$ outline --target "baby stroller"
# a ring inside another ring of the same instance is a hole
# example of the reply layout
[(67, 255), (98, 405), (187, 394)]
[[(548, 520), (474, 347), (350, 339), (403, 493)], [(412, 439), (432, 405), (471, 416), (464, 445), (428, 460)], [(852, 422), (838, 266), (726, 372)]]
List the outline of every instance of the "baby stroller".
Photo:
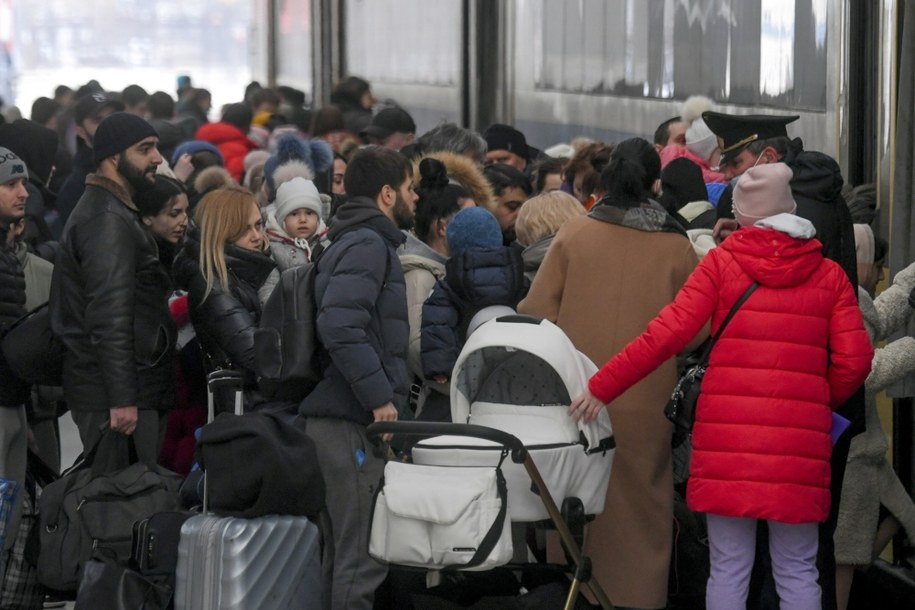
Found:
[[(528, 316), (510, 315), (487, 321), (468, 337), (455, 365), (451, 381), (452, 424), (428, 424), (409, 422), (372, 424), (369, 434), (388, 432), (436, 436), (417, 442), (413, 449), (414, 465), (398, 464), (395, 483), (402, 485), (399, 498), (386, 498), (386, 510), (420, 514), (435, 527), (456, 528), (449, 520), (464, 503), (456, 489), (468, 490), (464, 497), (471, 497), (476, 489), (485, 500), (485, 485), (450, 479), (476, 471), (495, 473), (489, 496), (490, 516), (495, 513), (494, 497), (503, 492), (508, 515), (501, 533), (508, 531), (509, 522), (524, 523), (550, 521), (559, 535), (575, 574), (566, 604), (573, 604), (580, 583), (586, 583), (603, 608), (613, 608), (597, 582), (590, 579), (590, 562), (580, 554), (581, 531), (572, 532), (568, 520), (574, 518), (576, 529), (584, 526), (584, 515), (595, 515), (603, 511), (615, 447), (609, 416), (604, 412), (591, 424), (575, 423), (566, 413), (572, 398), (584, 390), (596, 368), (553, 323)], [(507, 563), (513, 554), (496, 544), (488, 563), (456, 562), (458, 554), (450, 554), (448, 560), (432, 561), (440, 569), (483, 569)], [(497, 535), (492, 531), (501, 525), (490, 518), (480, 517), (478, 541), (459, 548), (479, 561), (477, 550)], [(425, 536), (414, 531), (393, 536), (384, 529), (392, 545), (411, 544)], [(418, 473), (413, 490), (408, 486), (413, 472)], [(436, 502), (427, 497), (436, 493), (447, 497)], [(399, 562), (395, 551), (394, 562), (420, 566), (418, 561)], [(378, 495), (387, 492), (384, 479)], [(440, 480), (442, 486), (437, 492), (432, 490)], [(559, 508), (553, 498), (557, 497), (564, 508)], [(492, 558), (501, 552), (502, 561)]]

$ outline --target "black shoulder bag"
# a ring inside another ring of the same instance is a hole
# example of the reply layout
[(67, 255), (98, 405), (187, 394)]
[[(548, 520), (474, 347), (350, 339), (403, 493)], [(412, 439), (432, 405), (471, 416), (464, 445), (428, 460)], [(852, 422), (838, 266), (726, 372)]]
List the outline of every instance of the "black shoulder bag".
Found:
[(732, 307), (714, 336), (706, 344), (695, 364), (688, 366), (682, 373), (665, 408), (665, 416), (675, 425), (674, 436), (672, 446), (676, 447), (683, 443), (691, 433), (696, 413), (696, 408), (701, 389), (701, 383), (707, 368), (710, 352), (737, 311), (760, 284), (753, 282)]

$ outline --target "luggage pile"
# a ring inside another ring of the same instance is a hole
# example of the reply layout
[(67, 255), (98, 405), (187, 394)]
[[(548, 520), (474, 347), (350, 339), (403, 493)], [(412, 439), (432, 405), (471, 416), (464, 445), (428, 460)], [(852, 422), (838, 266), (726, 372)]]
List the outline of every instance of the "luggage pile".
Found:
[[(198, 431), (198, 472), (185, 479), (161, 467), (138, 462), (131, 437), (109, 432), (71, 468), (43, 490), (40, 501), (38, 573), (43, 586), (75, 599), (77, 609), (205, 610), (210, 609), (292, 609), (329, 607), (329, 598), (322, 598), (331, 570), (332, 550), (324, 507), (324, 485), (317, 467), (314, 447), (301, 425), (279, 412), (243, 413), (242, 376), (236, 372), (219, 370), (208, 376), (208, 424)], [(222, 389), (235, 393), (235, 412), (215, 415), (213, 393)]]

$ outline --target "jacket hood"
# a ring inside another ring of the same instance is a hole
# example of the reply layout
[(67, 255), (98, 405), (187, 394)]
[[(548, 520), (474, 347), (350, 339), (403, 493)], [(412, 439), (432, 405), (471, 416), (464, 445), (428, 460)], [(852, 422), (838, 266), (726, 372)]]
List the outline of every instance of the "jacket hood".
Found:
[(195, 135), (195, 139), (207, 141), (218, 146), (230, 142), (236, 142), (244, 144), (247, 148), (252, 149), (257, 148), (256, 144), (248, 138), (244, 132), (236, 126), (225, 122), (217, 122), (215, 123), (207, 123), (201, 126), (197, 131)]
[(841, 174), (841, 170), (835, 160), (825, 154), (813, 151), (804, 151), (801, 138), (796, 138), (790, 142), (783, 160), (793, 171), (793, 177), (790, 184), (795, 197), (799, 195), (816, 201), (828, 204), (832, 206), (839, 202), (844, 206), (844, 201), (840, 196), (844, 181)]
[(515, 306), (525, 294), (526, 289), (521, 249), (504, 245), (498, 249), (488, 250), (471, 249), (449, 259), (446, 265), (445, 283), (451, 291), (459, 297), (461, 301), (481, 307), (495, 304)]
[(412, 268), (426, 268), (429, 266), (425, 262), (426, 260), (439, 267), (443, 266), (447, 262), (448, 257), (436, 251), (410, 232), (405, 232), (406, 240), (403, 245), (399, 248), (397, 253), (400, 258), (405, 272)]
[(374, 230), (396, 248), (403, 244), (406, 238), (403, 232), (397, 228), (391, 220), (383, 214), (376, 203), (369, 198), (356, 196), (350, 198), (338, 208), (333, 220), (333, 224), (327, 236), (332, 242), (343, 233), (361, 226), (365, 226)]
[[(284, 223), (277, 222), (274, 205), (270, 205), (265, 208), (265, 229), (273, 238), (299, 246), (296, 242), (302, 238), (295, 238), (288, 234)], [(309, 244), (317, 240), (326, 235), (329, 229), (323, 219), (319, 217), (319, 222), (315, 232), (312, 236), (303, 240)]]
[(10, 123), (0, 125), (0, 146), (8, 148), (24, 161), (29, 171), (30, 180), (45, 185), (49, 179), (59, 144), (56, 132), (30, 120), (20, 119)]
[(491, 210), (495, 204), (495, 196), (491, 186), (484, 176), (479, 166), (471, 159), (463, 155), (445, 151), (436, 151), (422, 156), (414, 160), (414, 171), (413, 175), (414, 187), (419, 184), (421, 176), (419, 170), (419, 164), (423, 158), (433, 158), (442, 162), (445, 166), (448, 177), (457, 182), (470, 192), (476, 205)]
[(532, 244), (524, 248), (522, 252), (522, 256), (525, 272), (534, 272), (538, 270), (555, 236), (555, 233), (544, 237)]
[(815, 270), (823, 260), (822, 243), (813, 238), (795, 237), (781, 229), (755, 225), (739, 229), (718, 247), (732, 254), (735, 260), (745, 272), (762, 285), (775, 288), (795, 286), (806, 280)]

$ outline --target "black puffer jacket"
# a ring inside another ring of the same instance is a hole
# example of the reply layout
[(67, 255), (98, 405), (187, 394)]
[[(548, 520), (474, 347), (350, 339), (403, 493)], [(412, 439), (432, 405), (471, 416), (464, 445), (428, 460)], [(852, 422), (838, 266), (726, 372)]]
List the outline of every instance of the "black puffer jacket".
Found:
[[(0, 247), (0, 336), (14, 322), (26, 313), (25, 306), (26, 299), (24, 274), (17, 255), (5, 245), (8, 227), (0, 228), (0, 237), (2, 241)], [(0, 407), (7, 406), (16, 406), (24, 403), (29, 395), (29, 386), (20, 382), (14, 378), (3, 360), (2, 352), (0, 355)]]
[(379, 209), (375, 202), (361, 197), (353, 197), (339, 208), (329, 235), (331, 244), (319, 260), (315, 283), (315, 295), (318, 308), (317, 332), (331, 359), (324, 378), (300, 405), (300, 413), (306, 416), (340, 418), (364, 424), (373, 422), (372, 410), (391, 401), (398, 410), (405, 408), (408, 394), (407, 351), (409, 332), (404, 274), (395, 250), (405, 241), (405, 236)]
[(816, 237), (823, 245), (823, 256), (839, 263), (848, 276), (853, 286), (857, 288), (857, 267), (853, 225), (850, 213), (841, 192), (844, 183), (839, 166), (834, 159), (822, 153), (804, 150), (801, 140), (797, 138), (791, 142), (788, 151), (782, 160), (792, 169), (793, 177), (790, 184), (797, 206), (797, 215), (812, 222), (816, 230)]
[(446, 277), (438, 281), (423, 307), (421, 335), (421, 347), (423, 374), (428, 380), (438, 375), (450, 376), (465, 341), (467, 327), (473, 315), (485, 307), (500, 305), (516, 308), (518, 303), (526, 295), (528, 284), (523, 272), (524, 268), (521, 249), (507, 246), (492, 250), (468, 250), (457, 256), (452, 256), (446, 264)]
[(199, 266), (199, 234), (196, 230), (189, 233), (185, 245), (175, 261), (174, 272), (177, 284), (188, 291), (188, 303), (190, 316), (199, 340), (208, 360), (208, 369), (213, 370), (218, 367), (231, 368), (245, 372), (247, 389), (256, 387), (254, 371), (254, 330), (258, 327), (261, 311), (258, 290), (275, 267), (274, 261), (265, 253), (247, 250), (231, 244), (225, 245), (225, 258), (228, 271), (228, 291), (224, 291), (218, 281), (212, 286), (210, 293), (206, 295), (206, 282)]
[(177, 333), (166, 302), (172, 287), (166, 269), (162, 266), (154, 239), (144, 228), (128, 193), (115, 182), (93, 173), (87, 179), (86, 190), (65, 227), (53, 274), (50, 304), (52, 328), (67, 348), (63, 373), (64, 389), (70, 408), (75, 411), (95, 411), (133, 405), (146, 409), (167, 410), (174, 404), (174, 349)]

